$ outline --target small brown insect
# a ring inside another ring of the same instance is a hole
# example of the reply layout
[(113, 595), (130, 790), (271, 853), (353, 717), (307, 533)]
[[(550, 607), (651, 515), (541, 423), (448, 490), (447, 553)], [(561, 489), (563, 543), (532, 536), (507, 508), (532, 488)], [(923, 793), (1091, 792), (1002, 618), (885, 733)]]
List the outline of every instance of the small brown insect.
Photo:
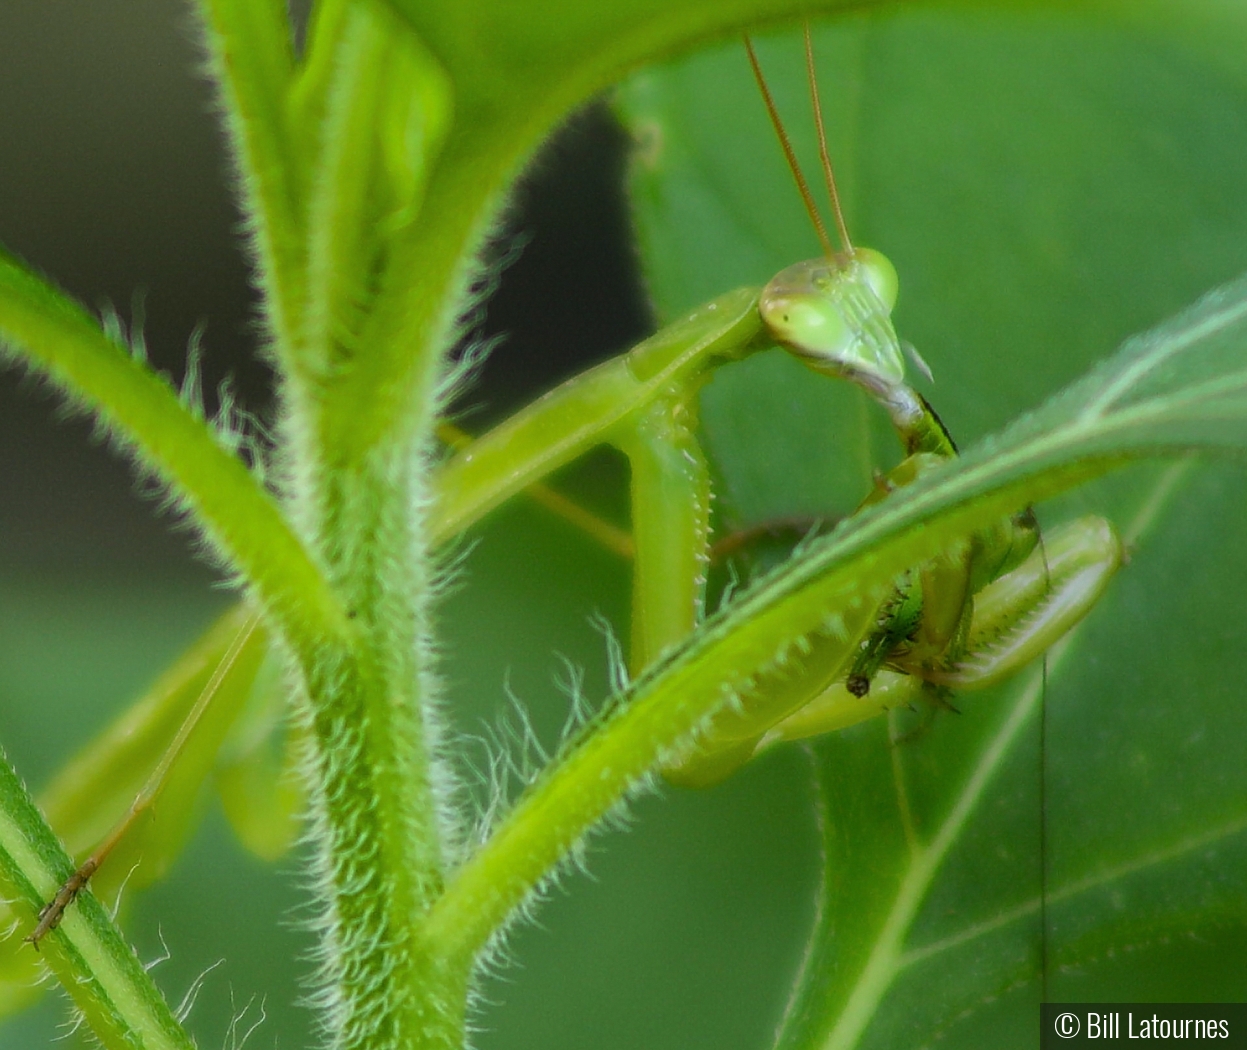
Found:
[(59, 926), (66, 910), (70, 906), (100, 865), (97, 857), (93, 856), (85, 861), (65, 882), (52, 900), (41, 909), (35, 929), (24, 940), (30, 943), (37, 950), (41, 939)]

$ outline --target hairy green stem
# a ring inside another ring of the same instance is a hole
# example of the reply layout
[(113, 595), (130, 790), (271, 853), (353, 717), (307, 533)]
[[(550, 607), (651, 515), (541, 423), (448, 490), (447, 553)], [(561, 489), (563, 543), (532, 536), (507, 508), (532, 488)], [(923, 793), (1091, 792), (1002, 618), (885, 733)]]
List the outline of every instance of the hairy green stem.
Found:
[[(449, 840), (457, 822), (436, 755), (438, 683), (433, 672), (428, 620), (434, 589), (424, 510), (429, 501), (427, 475), (448, 327), (443, 325), (403, 348), (411, 364), (399, 409), (374, 428), (375, 408), (352, 403), (352, 388), (388, 350), (369, 321), (387, 298), (364, 278), (390, 264), (394, 244), (380, 219), (389, 203), (383, 153), (369, 122), (391, 91), (409, 89), (388, 17), (362, 4), (348, 12), (325, 95), (325, 116), (308, 220), (310, 294), (300, 346), (309, 376), (284, 423), (291, 459), (291, 501), (299, 527), (324, 563), (353, 627), (349, 646), (328, 646), (303, 670), (306, 692), (303, 715), (312, 733), (309, 762), (320, 894), (325, 906), (324, 947), (327, 1023), (335, 1047), (352, 1050), (461, 1046), (467, 970), (448, 972), (425, 948), (418, 921), (443, 890)], [(367, 432), (369, 441), (345, 441), (339, 427), (344, 411), (355, 413), (352, 426)], [(388, 294), (408, 298), (414, 275), (438, 271), (415, 268)]]
[[(309, 675), (310, 720), (316, 742), (314, 765), (322, 848), (323, 883), (331, 921), (327, 936), (337, 1008), (332, 1024), (342, 1045), (356, 1047), (451, 1045), (462, 1037), (463, 991), (471, 959), (446, 955), (425, 939), (418, 919), (441, 893), (447, 865), (447, 826), (455, 820), (438, 788), (443, 776), (436, 763), (435, 685), (426, 642), (429, 590), (427, 547), (504, 497), (498, 479), (511, 480), (507, 470), (485, 469), (489, 482), (480, 488), (481, 469), (456, 473), (468, 505), (449, 509), (442, 500), (428, 526), (419, 511), (432, 503), (423, 456), (433, 428), (442, 357), (452, 326), (449, 306), (463, 285), (467, 262), (479, 236), (481, 208), (464, 208), (464, 201), (487, 201), (500, 175), (464, 163), (452, 153), (435, 169), (424, 203), (410, 224), (380, 246), (384, 273), (362, 324), (344, 344), (339, 334), (352, 329), (348, 315), (318, 314), (332, 330), (308, 332), (306, 345), (326, 346), (337, 357), (323, 393), (287, 431), (296, 438), (297, 516), (327, 565), (359, 631), (357, 645)], [(713, 308), (691, 325), (708, 329), (706, 337), (659, 340), (621, 362), (604, 382), (619, 409), (604, 420), (588, 387), (577, 390), (580, 409), (559, 452), (609, 438), (609, 425), (728, 349), (739, 353), (758, 323), (744, 292), (721, 310)], [(329, 88), (329, 118), (361, 105), (378, 90), (375, 77), (353, 75), (352, 62), (376, 46), (348, 35), (341, 50), (336, 85)], [(320, 266), (315, 252), (357, 251), (329, 226), (342, 218), (332, 210), (312, 209), (313, 273), (335, 273), (334, 264)], [(351, 193), (329, 195), (338, 202), (365, 185), (327, 140), (325, 177), (347, 186)], [(513, 463), (523, 450), (505, 441), (480, 448), (477, 464), (489, 463), (492, 450)], [(538, 414), (562, 427), (566, 417), (553, 412)], [(539, 423), (529, 436), (544, 440)]]
[(0, 335), (75, 399), (85, 401), (105, 424), (134, 451), (140, 463), (167, 483), (234, 568), (244, 575), (262, 606), (280, 624), (291, 645), (304, 654), (313, 653), (327, 639), (344, 638), (348, 625), (342, 608), (317, 565), (287, 523), (275, 502), (244, 464), (220, 444), (209, 426), (184, 406), (165, 380), (104, 334), (86, 311), (0, 252)]
[(198, 0), (215, 78), (222, 94), (222, 112), (234, 146), (242, 192), (240, 196), (253, 235), (256, 257), (256, 279), (262, 289), (266, 317), (278, 356), (289, 365), (294, 363), (305, 293), (303, 233), (303, 201), (305, 194), (306, 146), (287, 118), (288, 94), (294, 73), (291, 31), (284, 0)]

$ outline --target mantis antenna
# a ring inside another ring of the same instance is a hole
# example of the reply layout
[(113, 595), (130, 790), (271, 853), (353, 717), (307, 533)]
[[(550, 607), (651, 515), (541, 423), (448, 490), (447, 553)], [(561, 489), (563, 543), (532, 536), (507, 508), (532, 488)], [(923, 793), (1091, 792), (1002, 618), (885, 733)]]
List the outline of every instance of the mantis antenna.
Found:
[[(744, 42), (753, 72), (773, 127), (826, 257), (831, 261), (836, 255), (822, 219), (797, 160), (790, 140), (779, 114), (750, 38), (745, 35)], [(810, 25), (807, 20), (804, 27), (806, 66), (822, 168), (839, 238), (845, 252), (850, 258), (855, 254), (844, 217), (826, 137), (817, 82)]]
[(834, 171), (828, 148), (818, 88), (810, 26), (808, 20), (804, 23), (804, 37), (807, 73), (818, 139), (821, 164), (839, 236), (846, 254), (853, 257), (854, 251), (845, 220), (835, 178)]
[(791, 142), (780, 118), (772, 95), (763, 73), (750, 38), (746, 34), (744, 42), (751, 66), (771, 122), (814, 227), (827, 259), (831, 260), (836, 255), (807, 183), (797, 161)]

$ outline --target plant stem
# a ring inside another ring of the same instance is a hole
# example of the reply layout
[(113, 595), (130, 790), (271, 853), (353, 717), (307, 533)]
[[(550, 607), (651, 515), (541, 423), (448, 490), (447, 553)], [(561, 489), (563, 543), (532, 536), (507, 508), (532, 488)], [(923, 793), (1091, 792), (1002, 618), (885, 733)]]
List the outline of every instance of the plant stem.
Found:
[(303, 244), (303, 146), (287, 118), (287, 97), (295, 66), (285, 0), (198, 0), (216, 80), (220, 88), (224, 121), (233, 141), (242, 189), (239, 198), (246, 211), (256, 253), (256, 279), (263, 291), (265, 315), (277, 354), (285, 361), (291, 361), (300, 325), (305, 292)]
[(292, 378), (284, 426), (291, 464), (290, 500), (296, 521), (326, 570), (354, 628), (347, 646), (329, 646), (301, 667), (312, 750), (306, 766), (311, 781), (319, 888), (325, 906), (324, 977), (332, 1044), (345, 1050), (400, 1050), (462, 1046), (467, 968), (449, 971), (426, 950), (418, 921), (442, 892), (457, 820), (436, 754), (438, 689), (427, 625), (434, 583), (424, 510), (429, 503), (429, 461), (449, 325), (435, 326), (404, 347), (405, 373), (394, 410), (378, 420), (380, 395), (372, 391), (364, 404), (354, 400), (357, 385), (390, 350), (372, 323), (376, 310), (412, 297), (412, 274), (437, 274), (438, 267), (415, 267), (401, 290), (379, 291), (361, 277), (392, 264), (393, 240), (378, 222), (379, 144), (371, 135), (371, 121), (404, 71), (391, 23), (383, 11), (359, 4), (348, 11), (327, 86), (318, 166), (313, 175), (307, 234), (310, 293), (298, 348), (304, 371)]

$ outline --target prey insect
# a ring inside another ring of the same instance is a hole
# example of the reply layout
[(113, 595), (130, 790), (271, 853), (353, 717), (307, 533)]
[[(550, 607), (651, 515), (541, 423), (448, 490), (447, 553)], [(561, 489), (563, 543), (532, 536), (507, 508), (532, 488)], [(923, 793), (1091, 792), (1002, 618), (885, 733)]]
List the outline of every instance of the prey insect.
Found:
[[(720, 296), (629, 351), (565, 383), (483, 436), (456, 450), (440, 467), (427, 523), (432, 544), (444, 543), (503, 503), (600, 443), (620, 448), (631, 464), (632, 534), (610, 542), (634, 557), (630, 670), (644, 673), (692, 635), (703, 618), (703, 595), (710, 548), (710, 472), (697, 435), (697, 392), (710, 371), (778, 343), (819, 374), (860, 387), (887, 413), (907, 457), (878, 481), (862, 507), (880, 502), (952, 459), (957, 449), (933, 409), (905, 380), (905, 355), (890, 318), (899, 279), (884, 255), (852, 244), (837, 202), (835, 209), (842, 249), (833, 249), (794, 161), (792, 166), (823, 245), (823, 257), (785, 269), (762, 290), (746, 289)], [(807, 654), (800, 670), (791, 674), (755, 664), (731, 671), (739, 679), (756, 670), (759, 685), (703, 725), (693, 750), (667, 761), (663, 771), (670, 780), (696, 786), (722, 779), (774, 743), (831, 732), (922, 698), (938, 702), (952, 692), (979, 688), (1012, 673), (1053, 644), (1092, 607), (1120, 561), (1120, 545), (1109, 523), (1094, 517), (1057, 528), (1039, 544), (1034, 518), (1025, 510), (981, 528), (903, 575), (882, 605), (866, 603), (844, 613), (842, 630), (823, 636), (802, 628), (795, 641)], [(56, 928), (66, 910), (141, 813), (151, 806), (215, 687), (206, 689), (128, 812), (44, 909), (29, 940), (34, 944)], [(750, 605), (743, 602), (721, 630), (740, 638), (750, 632)], [(775, 600), (775, 620), (798, 598), (762, 582), (760, 588)], [(837, 199), (825, 142), (821, 149), (830, 195)], [(543, 488), (540, 498), (568, 518), (567, 507)], [(716, 658), (713, 674), (728, 674)]]

